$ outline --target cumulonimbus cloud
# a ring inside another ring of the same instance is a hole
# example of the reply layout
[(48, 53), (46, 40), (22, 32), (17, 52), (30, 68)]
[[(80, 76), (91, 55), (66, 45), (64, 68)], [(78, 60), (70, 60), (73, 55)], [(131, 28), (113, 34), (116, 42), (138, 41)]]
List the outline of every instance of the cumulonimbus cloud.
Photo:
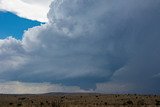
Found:
[[(126, 92), (159, 92), (159, 86), (157, 85), (160, 80), (156, 75), (159, 75), (160, 66), (158, 65), (160, 62), (160, 47), (159, 36), (160, 32), (159, 30), (160, 26), (159, 15), (159, 0), (123, 0), (119, 1), (113, 0), (112, 1), (108, 0), (55, 0), (50, 6), (50, 10), (48, 14), (49, 22), (43, 25), (32, 28), (26, 31), (25, 32), (21, 41), (15, 39), (10, 37), (0, 41), (0, 68), (2, 68), (0, 72), (0, 79), (7, 81), (40, 82), (60, 83), (72, 86), (78, 86), (85, 89), (96, 88), (95, 91), (110, 92), (125, 92), (121, 90), (126, 89)], [(113, 90), (106, 89), (107, 87), (111, 89), (117, 89)]]

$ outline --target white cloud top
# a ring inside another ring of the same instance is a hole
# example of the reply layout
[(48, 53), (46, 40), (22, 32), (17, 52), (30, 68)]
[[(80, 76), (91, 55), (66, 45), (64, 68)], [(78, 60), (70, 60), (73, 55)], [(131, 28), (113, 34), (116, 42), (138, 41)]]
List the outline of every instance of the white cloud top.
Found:
[(32, 20), (36, 20), (42, 22), (46, 22), (48, 21), (47, 16), (47, 14), (49, 10), (49, 6), (52, 0), (37, 0), (39, 1), (35, 0), (0, 0), (0, 10), (2, 11), (6, 11), (14, 13), (19, 16), (25, 18)]

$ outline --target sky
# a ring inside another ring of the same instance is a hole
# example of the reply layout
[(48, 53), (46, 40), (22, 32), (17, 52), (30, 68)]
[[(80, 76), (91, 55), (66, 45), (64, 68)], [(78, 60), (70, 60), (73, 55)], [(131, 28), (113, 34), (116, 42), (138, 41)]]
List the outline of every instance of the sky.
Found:
[(22, 39), (22, 36), (25, 30), (27, 30), (27, 29), (32, 27), (35, 26), (41, 25), (42, 22), (29, 20), (24, 18), (19, 17), (16, 15), (12, 13), (8, 12), (4, 12), (0, 11), (0, 30), (1, 28), (0, 33), (0, 39), (4, 39), (8, 37), (9, 36), (11, 36), (17, 39)]
[[(0, 38), (0, 88), (0, 93), (17, 93), (21, 94), (28, 93), (67, 92), (87, 92), (114, 93), (126, 93), (149, 94), (160, 94), (160, 86), (158, 85), (160, 81), (160, 41), (160, 29), (160, 0), (123, 0), (119, 1), (115, 0), (55, 0), (39, 0), (39, 3), (35, 0), (15, 0), (15, 2), (8, 0), (0, 0), (0, 5), (1, 17), (8, 17), (13, 25), (17, 26), (21, 25), (24, 29), (12, 29), (13, 33), (10, 28), (11, 25), (8, 23), (7, 18), (3, 19), (0, 19), (1, 24), (0, 27)], [(13, 23), (16, 19), (19, 23)]]

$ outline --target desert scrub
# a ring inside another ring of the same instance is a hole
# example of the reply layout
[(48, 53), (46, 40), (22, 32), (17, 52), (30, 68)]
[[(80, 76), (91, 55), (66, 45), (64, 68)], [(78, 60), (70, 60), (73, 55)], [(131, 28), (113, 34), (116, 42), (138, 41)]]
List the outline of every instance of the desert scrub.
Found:
[(52, 102), (52, 107), (61, 107), (61, 102), (58, 100), (56, 100)]

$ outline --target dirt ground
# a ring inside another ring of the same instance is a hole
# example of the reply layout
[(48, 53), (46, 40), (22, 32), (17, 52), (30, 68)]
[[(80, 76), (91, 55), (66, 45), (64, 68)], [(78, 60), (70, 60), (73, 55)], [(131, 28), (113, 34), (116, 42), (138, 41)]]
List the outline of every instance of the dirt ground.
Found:
[(124, 95), (118, 95), (97, 94), (89, 93), (91, 94), (85, 93), (87, 94), (81, 93), (74, 94), (56, 93), (49, 93), (51, 94), (32, 95), (7, 95), (1, 94), (0, 97), (0, 107), (125, 107), (160, 107), (160, 96), (154, 95), (135, 95), (137, 94), (131, 95), (128, 94)]

